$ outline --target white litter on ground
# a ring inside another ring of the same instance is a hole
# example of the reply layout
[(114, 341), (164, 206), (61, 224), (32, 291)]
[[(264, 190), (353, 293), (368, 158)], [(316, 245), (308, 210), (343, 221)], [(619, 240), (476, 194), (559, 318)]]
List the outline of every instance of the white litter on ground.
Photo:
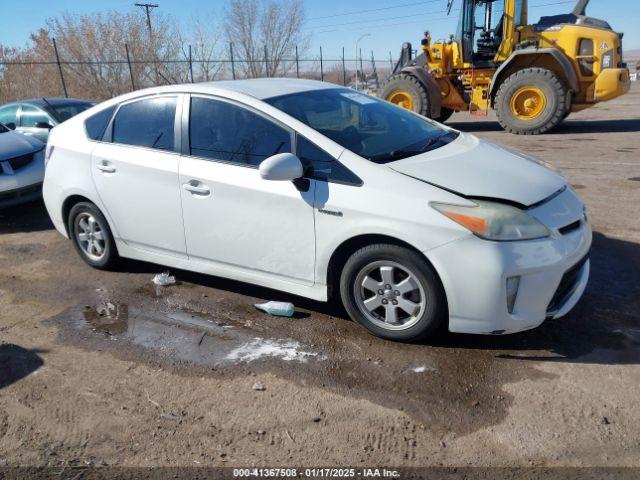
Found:
[(420, 365), (413, 368), (411, 370), (416, 373), (423, 373), (427, 371), (437, 371), (437, 369), (431, 366), (426, 365), (422, 364), (424, 365)]
[(306, 362), (309, 357), (318, 357), (317, 353), (301, 351), (301, 345), (297, 342), (291, 340), (287, 341), (281, 341), (258, 338), (254, 338), (252, 341), (245, 343), (229, 352), (225, 358), (226, 360), (233, 361), (249, 362), (257, 360), (264, 357), (276, 357), (286, 361), (293, 361)]
[(167, 286), (175, 284), (176, 280), (174, 276), (170, 275), (170, 271), (166, 271), (155, 275), (152, 281), (155, 285), (162, 286)]

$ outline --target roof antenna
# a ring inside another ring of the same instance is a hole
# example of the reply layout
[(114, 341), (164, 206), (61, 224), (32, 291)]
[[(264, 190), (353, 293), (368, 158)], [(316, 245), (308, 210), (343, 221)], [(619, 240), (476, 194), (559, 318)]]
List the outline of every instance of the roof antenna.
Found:
[(45, 97), (41, 97), (44, 102), (53, 110), (55, 111), (55, 109), (51, 103), (49, 102), (48, 101)]

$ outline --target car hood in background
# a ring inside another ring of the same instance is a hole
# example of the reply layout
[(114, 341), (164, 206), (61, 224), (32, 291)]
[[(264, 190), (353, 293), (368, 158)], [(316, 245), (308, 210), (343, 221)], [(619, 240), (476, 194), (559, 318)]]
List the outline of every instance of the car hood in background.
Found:
[(456, 140), (441, 148), (419, 155), (387, 164), (393, 170), (467, 197), (477, 197), (501, 199), (528, 206), (545, 199), (564, 187), (566, 183), (564, 177), (546, 167), (539, 161), (521, 152), (478, 139), (472, 135), (461, 133)]
[(35, 138), (29, 137), (14, 131), (10, 131), (8, 132), (0, 133), (0, 160), (8, 159), (34, 152), (43, 149), (45, 144)]

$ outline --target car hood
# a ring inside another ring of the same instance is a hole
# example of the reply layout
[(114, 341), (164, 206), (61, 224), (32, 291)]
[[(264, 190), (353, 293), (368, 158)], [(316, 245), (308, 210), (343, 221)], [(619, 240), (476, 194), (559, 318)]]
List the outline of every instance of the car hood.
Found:
[(565, 178), (551, 169), (547, 164), (516, 150), (479, 139), (472, 135), (461, 133), (456, 140), (438, 149), (387, 164), (392, 169), (401, 173), (464, 196), (507, 200), (525, 206), (529, 206), (545, 199), (564, 187), (567, 182)]
[(12, 158), (30, 153), (41, 150), (44, 146), (44, 143), (35, 138), (29, 137), (14, 131), (10, 131), (8, 132), (0, 133), (0, 160)]

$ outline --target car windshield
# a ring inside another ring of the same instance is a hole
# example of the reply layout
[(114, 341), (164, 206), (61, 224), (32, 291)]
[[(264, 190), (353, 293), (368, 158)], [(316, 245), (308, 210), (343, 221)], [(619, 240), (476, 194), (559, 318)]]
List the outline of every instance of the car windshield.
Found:
[(439, 147), (448, 143), (458, 136), (458, 132), (446, 129), (437, 124), (387, 102), (346, 88), (337, 88), (302, 92), (266, 99), (266, 102), (306, 124), (342, 146), (363, 157), (377, 163), (385, 163), (416, 155)]
[(67, 120), (92, 107), (94, 105), (89, 102), (70, 102), (68, 103), (49, 103), (45, 108), (49, 113), (55, 117), (57, 121), (62, 122)]

